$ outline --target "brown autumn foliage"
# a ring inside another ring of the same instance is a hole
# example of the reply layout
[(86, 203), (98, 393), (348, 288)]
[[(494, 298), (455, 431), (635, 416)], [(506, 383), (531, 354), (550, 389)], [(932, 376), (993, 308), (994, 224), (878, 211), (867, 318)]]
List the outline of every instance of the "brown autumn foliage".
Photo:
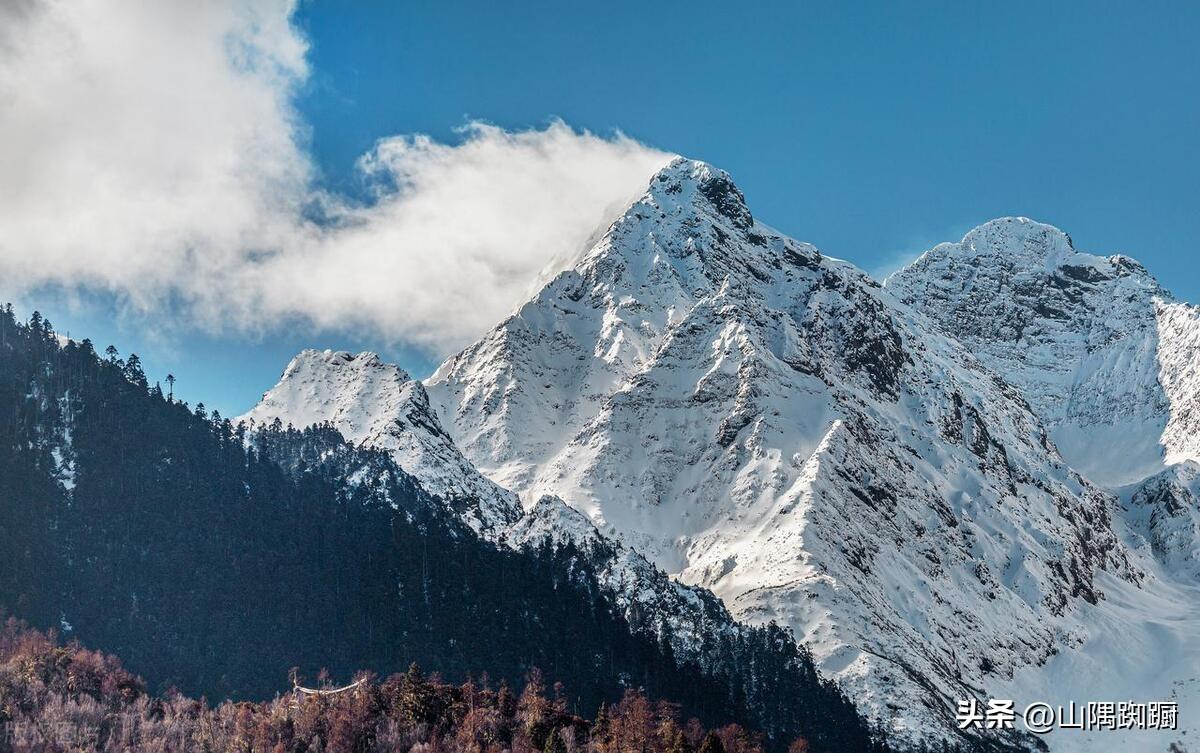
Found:
[[(406, 673), (381, 680), (368, 673), (360, 673), (358, 686), (337, 694), (301, 696), (288, 692), (267, 703), (227, 702), (214, 706), (173, 693), (156, 698), (114, 658), (72, 643), (63, 645), (54, 636), (29, 629), (11, 618), (0, 627), (0, 753), (55, 753), (71, 751), (98, 751), (128, 753), (507, 753), (764, 753), (761, 737), (734, 724), (710, 731), (693, 718), (683, 723), (678, 706), (630, 689), (619, 702), (601, 708), (591, 722), (569, 711), (560, 685), (550, 688), (535, 668), (519, 695), (504, 684), (492, 688), (486, 678), (455, 685), (425, 675), (414, 665)], [(807, 747), (798, 741), (791, 750), (799, 753)]]

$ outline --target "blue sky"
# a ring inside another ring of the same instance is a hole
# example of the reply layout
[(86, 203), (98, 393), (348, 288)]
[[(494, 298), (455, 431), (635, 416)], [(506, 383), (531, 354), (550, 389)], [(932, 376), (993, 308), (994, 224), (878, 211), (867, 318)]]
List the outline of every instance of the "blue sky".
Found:
[[(939, 240), (955, 240), (975, 224), (1000, 215), (1024, 214), (1065, 228), (1083, 251), (1134, 255), (1182, 299), (1200, 301), (1200, 263), (1193, 252), (1200, 227), (1200, 6), (1194, 3), (919, 4), (879, 3), (607, 3), (600, 7), (574, 3), (388, 3), (305, 0), (292, 20), (308, 43), (308, 72), (293, 101), (322, 188), (367, 202), (372, 194), (354, 163), (382, 137), (421, 132), (449, 145), (464, 138), (459, 129), (476, 118), (509, 130), (545, 127), (552, 117), (606, 136), (618, 131), (658, 149), (703, 159), (732, 172), (758, 218), (876, 274), (891, 269)], [(181, 396), (233, 413), (247, 409), (299, 348), (307, 346), (378, 350), (422, 376), (438, 357), (437, 347), (416, 347), (365, 327), (337, 331), (301, 323), (271, 324), (252, 334), (204, 334), (176, 324), (168, 334), (147, 330), (144, 317), (121, 317), (106, 303), (74, 308), (48, 292), (35, 301), (61, 330), (139, 352), (153, 377), (174, 371)]]
[(753, 12), (735, 3), (606, 3), (602, 13), (571, 3), (501, 4), (413, 4), (317, 2), (304, 5), (299, 21), (313, 41), (314, 79), (303, 105), (321, 166), (335, 184), (381, 133), (419, 130), (449, 139), (465, 118), (481, 118), (510, 127), (536, 125), (551, 116), (600, 132), (617, 128), (660, 148), (709, 161), (732, 172), (759, 217), (872, 271), (995, 216), (1020, 213), (1063, 226), (1087, 249), (1127, 249), (1192, 300), (1200, 289), (1194, 262), (1186, 258), (1200, 225), (1200, 44), (1200, 7), (1195, 4), (927, 3), (919, 14), (900, 3), (755, 3)]

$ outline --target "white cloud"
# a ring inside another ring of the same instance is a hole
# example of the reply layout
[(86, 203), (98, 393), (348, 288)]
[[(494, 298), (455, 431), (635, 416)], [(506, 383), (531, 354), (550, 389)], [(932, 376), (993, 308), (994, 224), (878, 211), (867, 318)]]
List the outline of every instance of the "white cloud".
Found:
[(669, 158), (626, 137), (603, 139), (556, 122), (541, 130), (512, 133), (485, 124), (471, 124), (462, 143), (451, 147), (419, 136), (384, 139), (362, 162), (363, 170), (397, 187), (369, 207), (341, 210), (343, 226), (324, 233), (298, 251), (272, 258), (257, 269), (265, 281), (263, 307), (268, 314), (304, 314), (323, 327), (348, 322), (404, 333), (407, 340), (437, 347), (463, 345), (501, 319), (526, 294), (539, 274), (560, 269), (564, 261), (581, 248), (596, 229), (610, 221), (645, 188), (651, 174)]
[[(536, 276), (574, 252), (640, 190), (669, 156), (623, 136), (603, 138), (559, 124), (517, 133), (473, 123), (452, 146), (417, 135), (383, 139), (359, 166), (380, 187), (376, 202), (360, 207), (316, 191), (303, 128), (290, 103), (307, 75), (306, 44), (291, 22), (293, 2), (107, 2), (50, 0), (0, 6), (0, 292), (11, 297), (45, 286), (115, 293), (129, 309), (151, 315), (168, 311), (207, 328), (266, 328), (297, 317), (326, 328), (366, 327), (387, 338), (421, 344), (442, 352), (463, 344), (510, 311)], [(303, 217), (317, 201), (337, 222), (317, 226)]]

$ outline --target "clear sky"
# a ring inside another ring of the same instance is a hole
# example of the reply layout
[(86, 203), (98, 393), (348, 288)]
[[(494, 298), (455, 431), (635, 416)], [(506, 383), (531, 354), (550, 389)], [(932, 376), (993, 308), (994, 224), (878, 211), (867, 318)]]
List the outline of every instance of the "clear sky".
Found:
[[(381, 138), (418, 132), (450, 145), (464, 140), (463, 124), (479, 119), (509, 131), (544, 128), (552, 119), (608, 137), (618, 130), (646, 145), (710, 162), (731, 172), (759, 219), (876, 274), (884, 274), (939, 240), (956, 240), (973, 225), (1000, 215), (1023, 214), (1064, 228), (1082, 251), (1126, 253), (1140, 260), (1180, 298), (1200, 302), (1200, 3), (702, 3), (408, 3), (305, 0), (292, 19), (307, 44), (307, 74), (291, 98), (322, 189), (369, 203), (374, 189), (354, 166)], [(273, 380), (300, 346), (376, 349), (423, 376), (442, 353), (378, 334), (376, 328), (274, 323), (252, 334), (148, 333), (139, 317), (123, 318), (101, 306), (72, 307), (50, 294), (37, 301), (59, 328), (141, 354), (152, 376), (174, 371), (181, 395), (232, 412), (244, 411)]]
[(1128, 251), (1193, 300), (1200, 288), (1192, 258), (1200, 223), (1200, 5), (1193, 3), (922, 3), (918, 13), (907, 3), (606, 3), (602, 12), (580, 3), (475, 3), (378, 3), (317, 2), (304, 5), (299, 20), (313, 41), (314, 80), (303, 102), (320, 164), (334, 181), (383, 133), (417, 131), (447, 138), (469, 116), (512, 127), (542, 123), (549, 115), (599, 132), (617, 128), (658, 147), (713, 163), (731, 172), (758, 215), (779, 228), (872, 271), (998, 215), (1023, 214), (1062, 226), (1086, 249)]

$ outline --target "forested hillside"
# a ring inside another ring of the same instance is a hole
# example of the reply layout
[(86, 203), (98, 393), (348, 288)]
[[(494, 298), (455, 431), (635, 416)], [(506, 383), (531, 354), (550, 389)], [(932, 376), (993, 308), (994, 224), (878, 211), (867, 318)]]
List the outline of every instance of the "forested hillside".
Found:
[(765, 732), (768, 746), (779, 749), (801, 735), (817, 750), (872, 749), (866, 725), (836, 688), (818, 677), (809, 658), (786, 631), (770, 626), (710, 641), (704, 667), (678, 664), (664, 640), (646, 635), (619, 615), (595, 586), (585, 557), (567, 547), (527, 554), (498, 549), (458, 523), (383, 454), (349, 447), (333, 429), (273, 427), (247, 442), (242, 430), (216, 414), (178, 402), (146, 378), (136, 356), (98, 355), (89, 341), (61, 343), (50, 324), (35, 314), (28, 324), (17, 323), (10, 307), (0, 313), (0, 604), (16, 616), (121, 657), (158, 692), (171, 687), (212, 698), (264, 699), (285, 688), (290, 666), (311, 677), (323, 667), (340, 679), (366, 667), (387, 675), (415, 662), (457, 683), (484, 671), (515, 686), (537, 666), (566, 687), (561, 712), (587, 716), (633, 689), (674, 701), (712, 726), (738, 722)]
[[(492, 687), (486, 679), (453, 684), (423, 674), (416, 665), (381, 681), (365, 672), (347, 689), (289, 694), (268, 702), (210, 704), (173, 693), (159, 699), (146, 693), (143, 681), (125, 670), (116, 658), (75, 645), (62, 645), (52, 638), (11, 621), (0, 627), (0, 720), (10, 732), (0, 740), (0, 751), (81, 749), (118, 750), (125, 752), (268, 751), (274, 753), (420, 751), (445, 750), (467, 753), (508, 750), (514, 753), (573, 753), (584, 749), (600, 753), (763, 753), (762, 736), (734, 724), (708, 731), (695, 718), (684, 720), (676, 704), (653, 700), (637, 690), (627, 690), (617, 703), (601, 708), (592, 722), (572, 713), (560, 685), (549, 688), (539, 672), (532, 672), (519, 694), (505, 682)], [(793, 741), (791, 753), (806, 753), (810, 748), (805, 740)]]

